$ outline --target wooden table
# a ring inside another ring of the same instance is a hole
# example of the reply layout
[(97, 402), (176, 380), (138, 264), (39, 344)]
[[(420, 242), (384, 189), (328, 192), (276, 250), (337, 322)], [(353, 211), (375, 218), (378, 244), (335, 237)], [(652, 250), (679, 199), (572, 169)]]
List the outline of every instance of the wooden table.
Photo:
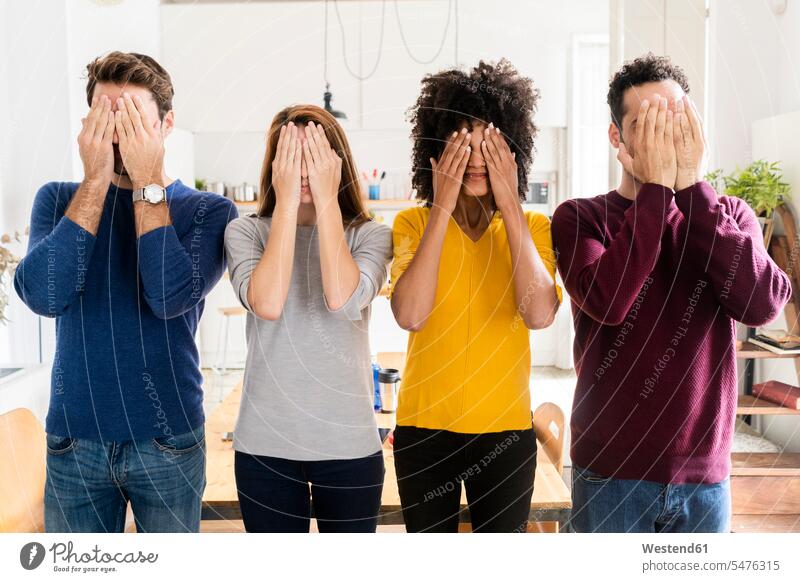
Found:
[[(231, 441), (222, 441), (222, 434), (233, 431), (238, 414), (242, 391), (241, 382), (224, 400), (206, 422), (207, 465), (207, 483), (203, 498), (202, 519), (223, 519), (232, 520), (241, 519), (234, 474), (234, 453)], [(569, 518), (572, 497), (561, 476), (539, 445), (533, 497), (531, 506), (530, 521), (557, 521), (563, 527)], [(379, 524), (402, 524), (403, 520), (391, 447), (387, 443), (383, 449), (386, 468)], [(378, 426), (394, 428), (394, 415), (377, 413)], [(465, 494), (462, 488), (462, 504), (461, 521), (469, 521)]]

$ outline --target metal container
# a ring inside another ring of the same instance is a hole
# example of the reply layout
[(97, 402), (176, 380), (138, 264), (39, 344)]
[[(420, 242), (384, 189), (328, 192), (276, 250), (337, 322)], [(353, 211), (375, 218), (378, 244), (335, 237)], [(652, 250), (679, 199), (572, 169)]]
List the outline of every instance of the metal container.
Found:
[(385, 369), (381, 368), (378, 374), (381, 406), (381, 412), (386, 413), (391, 413), (396, 411), (397, 405), (397, 399), (400, 379), (399, 370), (390, 368)]
[(213, 192), (225, 196), (225, 186), (224, 182), (220, 181), (211, 181), (206, 184), (206, 191)]

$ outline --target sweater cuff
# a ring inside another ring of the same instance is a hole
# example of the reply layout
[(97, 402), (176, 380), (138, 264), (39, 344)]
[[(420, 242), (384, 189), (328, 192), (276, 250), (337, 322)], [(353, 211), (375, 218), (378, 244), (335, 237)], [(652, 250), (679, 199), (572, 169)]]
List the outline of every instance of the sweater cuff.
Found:
[(364, 288), (366, 284), (364, 275), (362, 274), (356, 287), (351, 295), (343, 305), (337, 309), (332, 309), (328, 303), (326, 298), (323, 293), (324, 302), (327, 310), (335, 317), (352, 321), (358, 321), (362, 319), (360, 302), (364, 292)]
[(51, 233), (50, 244), (54, 250), (56, 269), (63, 273), (72, 273), (75, 268), (79, 282), (84, 280), (96, 241), (96, 236), (66, 216), (63, 216)]
[(57, 239), (68, 246), (71, 245), (85, 242), (93, 246), (97, 237), (80, 225), (75, 222), (65, 215), (54, 228), (51, 234), (52, 237)]
[(671, 188), (659, 184), (651, 183), (644, 183), (641, 187), (636, 196), (633, 204), (638, 208), (652, 208), (661, 211), (665, 211), (675, 194)]
[(184, 262), (186, 252), (178, 237), (174, 225), (167, 225), (152, 230), (139, 237), (140, 272), (145, 286), (150, 281), (158, 281), (165, 280), (167, 288), (165, 291), (167, 295), (173, 291), (169, 286), (169, 280), (181, 279), (185, 267)]
[(709, 210), (716, 206), (718, 199), (718, 195), (712, 186), (707, 181), (699, 181), (691, 186), (690, 186), (675, 193), (675, 200), (678, 207), (687, 217), (691, 211)]

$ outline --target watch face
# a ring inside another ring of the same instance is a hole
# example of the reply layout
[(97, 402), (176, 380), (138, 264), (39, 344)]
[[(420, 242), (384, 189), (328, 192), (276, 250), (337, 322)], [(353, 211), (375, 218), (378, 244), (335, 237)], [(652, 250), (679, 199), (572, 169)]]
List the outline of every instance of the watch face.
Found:
[(158, 203), (163, 201), (165, 197), (164, 190), (163, 188), (157, 185), (149, 185), (144, 188), (143, 198), (150, 203)]

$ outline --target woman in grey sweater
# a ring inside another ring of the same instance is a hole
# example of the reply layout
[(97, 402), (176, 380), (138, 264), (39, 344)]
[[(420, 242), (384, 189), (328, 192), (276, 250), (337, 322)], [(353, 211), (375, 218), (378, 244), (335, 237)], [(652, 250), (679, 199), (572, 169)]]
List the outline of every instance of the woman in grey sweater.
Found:
[(245, 528), (252, 532), (308, 532), (312, 505), (320, 531), (376, 531), (385, 468), (373, 408), (373, 388), (368, 335), (370, 304), (386, 280), (386, 268), (392, 256), (391, 229), (371, 220), (362, 202), (356, 170), (344, 132), (333, 116), (317, 106), (303, 105), (286, 108), (276, 115), (270, 127), (261, 179), (261, 200), (258, 213), (232, 221), (225, 232), (225, 248), (231, 283), (242, 305), (249, 311), (246, 324), (248, 348), (243, 397), (234, 436), (236, 482)]

